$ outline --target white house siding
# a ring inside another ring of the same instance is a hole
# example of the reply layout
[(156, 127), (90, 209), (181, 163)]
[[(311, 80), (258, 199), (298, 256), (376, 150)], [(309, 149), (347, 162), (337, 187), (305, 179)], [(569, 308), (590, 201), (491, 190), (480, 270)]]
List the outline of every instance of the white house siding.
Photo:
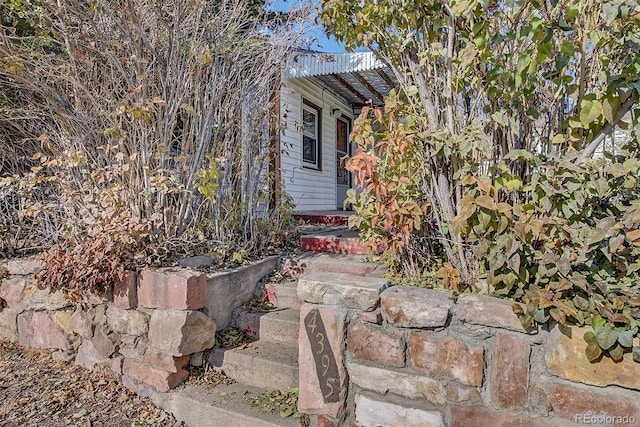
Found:
[[(281, 93), (281, 124), (283, 131), (281, 135), (281, 178), (284, 186), (283, 190), (291, 196), (298, 212), (321, 210), (335, 210), (337, 206), (336, 195), (336, 167), (335, 126), (336, 118), (331, 116), (332, 109), (340, 108), (342, 116), (348, 118), (353, 122), (354, 117), (349, 106), (331, 91), (307, 79), (289, 79), (284, 81)], [(302, 133), (299, 126), (302, 120), (302, 108), (303, 98), (321, 108), (321, 170), (316, 170), (303, 167), (302, 156)]]

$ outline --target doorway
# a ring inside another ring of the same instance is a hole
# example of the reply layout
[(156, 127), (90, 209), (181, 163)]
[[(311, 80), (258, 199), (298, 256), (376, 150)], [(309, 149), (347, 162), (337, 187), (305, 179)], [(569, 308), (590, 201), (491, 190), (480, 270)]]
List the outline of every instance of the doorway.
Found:
[[(345, 166), (345, 156), (350, 156), (349, 131), (350, 123), (347, 119), (337, 118), (336, 121), (336, 175), (337, 195), (336, 206), (339, 211), (345, 209), (344, 201), (347, 197), (347, 191), (351, 186), (351, 175)], [(346, 210), (352, 210), (347, 205)]]

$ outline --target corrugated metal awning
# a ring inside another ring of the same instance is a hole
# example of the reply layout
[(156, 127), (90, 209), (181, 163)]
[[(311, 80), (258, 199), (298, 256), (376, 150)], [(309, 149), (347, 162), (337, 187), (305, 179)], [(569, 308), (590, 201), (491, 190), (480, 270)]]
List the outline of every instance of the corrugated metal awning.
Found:
[(357, 109), (370, 102), (374, 105), (383, 105), (383, 99), (393, 87), (397, 86), (397, 81), (386, 63), (380, 59), (372, 52), (334, 53), (300, 53), (287, 64), (284, 74), (284, 79), (303, 78), (310, 78), (315, 79), (330, 87), (336, 92), (341, 95)]

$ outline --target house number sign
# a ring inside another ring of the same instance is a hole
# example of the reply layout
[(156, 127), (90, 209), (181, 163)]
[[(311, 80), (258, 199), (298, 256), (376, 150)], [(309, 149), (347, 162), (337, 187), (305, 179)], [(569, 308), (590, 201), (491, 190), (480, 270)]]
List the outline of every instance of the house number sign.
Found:
[(327, 338), (326, 330), (318, 309), (312, 309), (306, 316), (304, 321), (306, 333), (309, 340), (319, 382), (323, 397), (324, 403), (333, 403), (339, 401), (339, 389), (338, 382), (339, 376), (338, 369), (334, 355)]

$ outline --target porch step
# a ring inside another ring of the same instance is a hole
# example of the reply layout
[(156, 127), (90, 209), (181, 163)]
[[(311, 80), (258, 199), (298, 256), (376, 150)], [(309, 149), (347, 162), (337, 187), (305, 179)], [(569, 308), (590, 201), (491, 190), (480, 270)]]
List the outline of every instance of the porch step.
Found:
[(349, 217), (353, 214), (349, 211), (332, 211), (326, 212), (319, 211), (315, 212), (302, 212), (293, 214), (293, 218), (304, 222), (308, 224), (325, 225), (342, 225), (347, 226)]
[[(310, 234), (301, 235), (301, 249), (308, 251), (330, 252), (344, 254), (369, 254), (367, 248), (359, 239), (358, 232), (353, 230), (339, 229), (332, 229), (324, 231), (320, 231)], [(383, 251), (377, 248), (373, 254), (378, 254)]]
[(286, 390), (298, 386), (298, 349), (297, 344), (289, 344), (259, 340), (250, 344), (245, 348), (228, 349), (216, 348), (211, 351), (208, 361), (211, 366), (222, 371), (229, 377), (240, 383), (265, 390), (270, 388), (281, 390)]
[(386, 267), (379, 263), (368, 260), (366, 255), (358, 254), (339, 254), (333, 253), (311, 252), (303, 255), (297, 261), (304, 269), (305, 274), (320, 271), (330, 273), (342, 273), (359, 276), (373, 276), (380, 277), (384, 274)]
[(297, 295), (297, 280), (281, 283), (269, 283), (265, 285), (265, 290), (271, 294), (277, 307), (292, 307), (302, 305), (302, 300), (299, 299)]
[(244, 311), (239, 313), (236, 318), (237, 327), (262, 341), (266, 341), (293, 345), (297, 345), (299, 330), (300, 307), (296, 305), (292, 307), (265, 312), (251, 311)]
[(246, 395), (254, 395), (264, 392), (264, 390), (237, 383), (228, 385), (220, 384), (211, 389), (205, 386), (182, 385), (168, 393), (162, 393), (145, 384), (135, 382), (126, 377), (122, 377), (126, 386), (142, 396), (150, 398), (154, 403), (173, 415), (179, 421), (183, 422), (190, 427), (292, 427), (300, 425), (298, 420), (294, 418), (281, 418), (278, 413), (266, 414), (243, 400)]

